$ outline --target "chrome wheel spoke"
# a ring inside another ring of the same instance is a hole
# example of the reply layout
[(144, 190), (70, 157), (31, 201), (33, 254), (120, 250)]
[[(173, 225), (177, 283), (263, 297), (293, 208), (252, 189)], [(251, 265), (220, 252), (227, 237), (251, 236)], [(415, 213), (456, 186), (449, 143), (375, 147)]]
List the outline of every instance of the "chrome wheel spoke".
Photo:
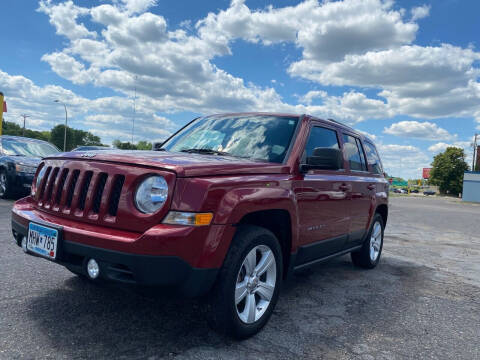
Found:
[(241, 283), (237, 283), (236, 289), (235, 292), (235, 302), (237, 306), (243, 299), (244, 299), (248, 292), (246, 279)]
[(275, 288), (274, 286), (269, 284), (265, 282), (259, 282), (256, 292), (260, 295), (261, 298), (267, 301), (269, 301), (272, 299)]
[(245, 312), (245, 318), (246, 322), (251, 323), (255, 322), (256, 316), (256, 304), (255, 295), (250, 293), (247, 297), (245, 307), (244, 314)]
[(256, 264), (256, 249), (257, 248), (253, 249), (249, 252), (244, 261), (244, 265), (246, 270), (247, 275), (250, 276), (253, 274)]
[(262, 258), (260, 260), (259, 264), (256, 266), (255, 271), (257, 276), (261, 276), (262, 275), (274, 264), (275, 260), (272, 251), (268, 250), (262, 254)]

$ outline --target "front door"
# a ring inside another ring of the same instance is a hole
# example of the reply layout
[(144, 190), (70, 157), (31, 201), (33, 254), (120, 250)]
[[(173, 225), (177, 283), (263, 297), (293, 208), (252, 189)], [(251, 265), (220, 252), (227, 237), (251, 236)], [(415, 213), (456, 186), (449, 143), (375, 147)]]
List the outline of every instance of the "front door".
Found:
[[(347, 206), (350, 189), (345, 180), (347, 178), (345, 169), (339, 170), (310, 170), (306, 173), (300, 175), (300, 179), (294, 182), (294, 189), (297, 200), (300, 226), (299, 243), (300, 247), (297, 256), (297, 264), (305, 263), (334, 253), (343, 249), (346, 243), (349, 226), (349, 217), (347, 211)], [(319, 124), (311, 127), (303, 158), (312, 155), (314, 149), (318, 147), (327, 147), (339, 149), (340, 145), (336, 129), (327, 127)]]

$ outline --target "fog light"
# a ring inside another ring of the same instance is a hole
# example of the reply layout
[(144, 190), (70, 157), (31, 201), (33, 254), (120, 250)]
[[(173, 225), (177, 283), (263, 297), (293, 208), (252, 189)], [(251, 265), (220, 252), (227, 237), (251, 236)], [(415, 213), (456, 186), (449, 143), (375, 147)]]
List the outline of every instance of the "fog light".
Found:
[(92, 279), (96, 279), (99, 275), (100, 271), (98, 263), (93, 259), (90, 259), (87, 264), (87, 270), (88, 276)]
[(21, 242), (21, 246), (24, 252), (27, 252), (27, 240), (25, 236), (23, 236)]

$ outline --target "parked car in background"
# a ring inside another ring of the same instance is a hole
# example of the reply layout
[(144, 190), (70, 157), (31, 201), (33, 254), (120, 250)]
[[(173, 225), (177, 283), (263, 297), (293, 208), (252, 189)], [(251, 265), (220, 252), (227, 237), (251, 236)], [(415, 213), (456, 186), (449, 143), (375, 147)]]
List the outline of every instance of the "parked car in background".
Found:
[(412, 188), (411, 193), (419, 193), (419, 190), (417, 189), (413, 189)]
[(31, 186), (34, 175), (40, 162), (43, 157), (51, 156), (59, 152), (58, 148), (47, 142), (40, 140), (14, 136), (0, 136), (0, 198), (7, 198), (17, 193), (21, 194), (29, 191)]
[(111, 150), (113, 149), (107, 146), (80, 146), (76, 148), (71, 151), (90, 151), (107, 150)]
[(284, 279), (291, 273), (334, 257), (350, 253), (352, 261), (358, 267), (372, 269), (379, 263), (388, 215), (388, 184), (376, 147), (370, 139), (351, 128), (332, 120), (323, 120), (307, 115), (295, 115), (246, 113), (209, 116), (195, 119), (165, 141), (158, 151), (101, 151), (90, 157), (74, 152), (46, 158), (40, 166), (33, 184), (31, 195), (16, 202), (12, 211), (12, 228), (15, 241), (28, 254), (43, 257), (66, 267), (74, 273), (95, 281), (102, 280), (176, 288), (189, 296), (209, 295), (206, 311), (211, 326), (218, 331), (239, 338), (251, 336), (264, 326), (273, 312)]
[(426, 190), (428, 191), (424, 191), (423, 194), (427, 196), (431, 195), (435, 195), (436, 193), (435, 191), (431, 190)]

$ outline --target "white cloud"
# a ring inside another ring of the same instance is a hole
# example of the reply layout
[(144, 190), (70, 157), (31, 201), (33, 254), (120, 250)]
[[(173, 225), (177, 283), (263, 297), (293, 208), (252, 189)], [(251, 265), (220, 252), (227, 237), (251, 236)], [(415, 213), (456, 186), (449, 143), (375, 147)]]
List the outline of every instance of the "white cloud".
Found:
[(63, 35), (72, 40), (84, 37), (96, 37), (97, 34), (93, 31), (88, 30), (83, 23), (78, 24), (76, 21), (78, 17), (88, 15), (90, 9), (74, 5), (74, 4), (71, 0), (55, 5), (52, 4), (51, 0), (40, 0), (38, 11), (47, 14), (50, 19), (50, 23), (56, 27), (56, 34)]
[(412, 8), (411, 11), (412, 18), (411, 19), (412, 22), (426, 17), (429, 16), (430, 10), (430, 6), (428, 5), (423, 5), (421, 6)]
[(440, 142), (430, 146), (428, 149), (431, 152), (435, 153), (439, 153), (444, 151), (449, 147), (457, 147), (466, 150), (467, 153), (470, 148), (472, 143), (473, 142), (467, 141), (459, 141), (451, 143)]
[(415, 138), (427, 140), (448, 140), (453, 139), (457, 136), (451, 134), (446, 130), (437, 126), (435, 123), (428, 122), (408, 121), (401, 121), (391, 125), (390, 127), (384, 129), (384, 133), (397, 136)]
[(421, 169), (425, 167), (430, 167), (431, 158), (424, 153), (420, 148), (409, 145), (387, 144), (376, 144), (386, 172), (390, 175), (395, 176), (400, 176), (409, 179), (421, 178)]

